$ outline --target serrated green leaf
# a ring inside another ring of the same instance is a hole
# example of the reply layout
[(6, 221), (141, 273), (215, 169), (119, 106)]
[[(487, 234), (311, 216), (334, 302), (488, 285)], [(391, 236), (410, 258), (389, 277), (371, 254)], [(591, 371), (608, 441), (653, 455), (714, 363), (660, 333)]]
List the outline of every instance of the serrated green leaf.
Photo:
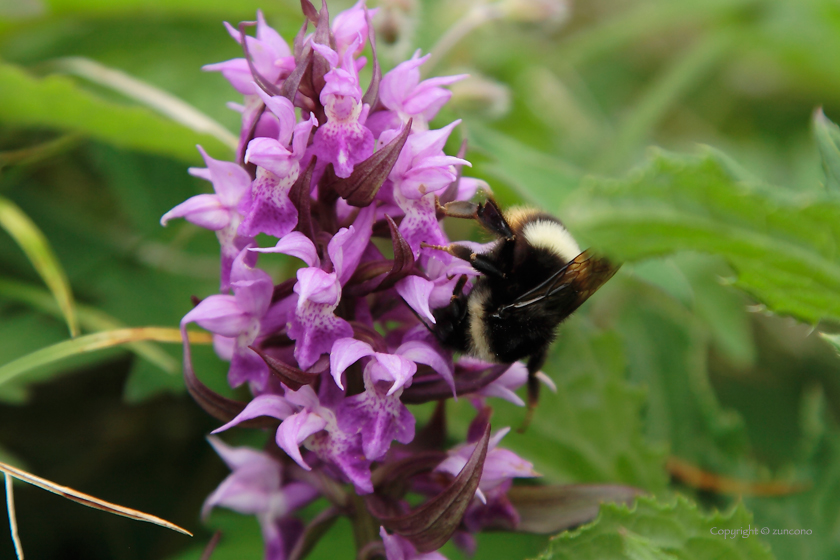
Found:
[(696, 505), (683, 497), (678, 497), (673, 504), (659, 504), (655, 498), (641, 497), (633, 507), (604, 503), (598, 518), (592, 523), (572, 532), (566, 532), (553, 539), (547, 551), (541, 556), (539, 560), (596, 560), (686, 559), (699, 560), (772, 560), (774, 556), (756, 533), (760, 530), (753, 523), (752, 516), (741, 503), (726, 513), (715, 512), (709, 515), (703, 514)]
[(466, 124), (469, 149), (489, 156), (493, 161), (481, 166), (484, 171), (511, 186), (521, 198), (532, 203), (539, 202), (546, 208), (559, 208), (564, 199), (579, 183), (581, 172), (558, 158), (538, 151), (506, 135), (475, 122)]
[(13, 65), (0, 63), (0, 122), (21, 126), (46, 127), (82, 134), (116, 146), (170, 156), (189, 162), (196, 162), (199, 158), (194, 146), (201, 143), (209, 153), (228, 156), (231, 151), (221, 142), (208, 134), (200, 134), (160, 116), (147, 108), (117, 104), (101, 98), (81, 88), (71, 79), (61, 76), (49, 76), (40, 79), (32, 77), (23, 70)]
[(840, 243), (840, 200), (816, 194), (796, 196), (789, 192), (762, 186), (749, 186), (734, 180), (713, 158), (678, 156), (658, 151), (644, 168), (624, 180), (590, 180), (587, 187), (576, 194), (567, 212), (567, 223), (571, 229), (619, 259), (632, 261), (684, 250), (692, 250), (722, 255), (737, 272), (737, 285), (750, 293), (774, 312), (791, 315), (812, 323), (824, 318), (840, 319), (840, 256), (836, 250)]
[(6, 230), (9, 234), (26, 254), (28, 258), (54, 296), (69, 328), (71, 336), (76, 336), (79, 331), (72, 291), (66, 274), (47, 239), (40, 230), (18, 206), (4, 197), (0, 197), (0, 227)]
[(756, 524), (768, 528), (769, 534), (765, 539), (780, 558), (806, 558), (810, 560), (832, 560), (840, 557), (840, 539), (837, 534), (840, 523), (840, 431), (832, 420), (823, 415), (820, 419), (823, 424), (829, 424), (828, 431), (813, 449), (813, 453), (798, 466), (798, 471), (811, 480), (811, 487), (805, 491), (771, 500), (757, 497), (747, 498), (746, 502), (755, 515)]

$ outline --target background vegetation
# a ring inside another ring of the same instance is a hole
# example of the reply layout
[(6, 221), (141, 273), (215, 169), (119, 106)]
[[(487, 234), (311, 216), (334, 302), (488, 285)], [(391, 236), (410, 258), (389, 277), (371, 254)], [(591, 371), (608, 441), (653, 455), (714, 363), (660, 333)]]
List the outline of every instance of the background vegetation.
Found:
[[(491, 535), (481, 537), (476, 558), (729, 558), (830, 559), (840, 555), (840, 363), (835, 350), (840, 308), (840, 134), (826, 117), (840, 119), (840, 6), (834, 0), (587, 0), (568, 5), (568, 18), (528, 23), (522, 10), (474, 29), (437, 64), (436, 75), (467, 71), (487, 81), (458, 89), (442, 122), (462, 116), (475, 174), (488, 180), (502, 203), (531, 202), (558, 214), (582, 241), (626, 262), (616, 277), (563, 327), (546, 371), (558, 385), (557, 395), (546, 393), (530, 431), (504, 440), (553, 482), (615, 482), (636, 485), (652, 494), (632, 510), (607, 505), (594, 523), (550, 542), (544, 537)], [(126, 326), (174, 326), (191, 306), (190, 295), (205, 296), (218, 289), (216, 238), (184, 222), (161, 229), (160, 215), (207, 185), (186, 175), (186, 167), (201, 164), (196, 142), (218, 158), (232, 155), (218, 136), (197, 132), (94, 80), (110, 67), (175, 95), (235, 132), (239, 117), (224, 104), (239, 97), (218, 74), (200, 72), (201, 65), (242, 56), (220, 23), (253, 19), (257, 7), (289, 39), (303, 20), (295, 2), (249, 0), (9, 0), (0, 3), (0, 401), (1, 459), (96, 496), (159, 515), (197, 532), (194, 539), (96, 512), (26, 487), (17, 492), (20, 532), (27, 554), (32, 558), (195, 559), (212, 532), (197, 520), (201, 502), (227, 472), (202, 437), (217, 425), (183, 394), (179, 345), (159, 344), (86, 353), (58, 361), (34, 352), (65, 340), (73, 307), (82, 334)], [(473, 6), (469, 0), (393, 3), (398, 42), (382, 48), (386, 68), (418, 47), (426, 51)], [(218, 511), (209, 524), (227, 530), (214, 559), (260, 557), (262, 545), (254, 520)], [(338, 524), (312, 557), (351, 557), (352, 542), (349, 526)], [(195, 362), (206, 383), (222, 391), (226, 367), (205, 348)], [(729, 539), (710, 534), (711, 527), (735, 529), (749, 526), (812, 533)], [(522, 410), (500, 403), (493, 425), (519, 425)], [(463, 433), (469, 414), (464, 403), (452, 407), (453, 433)], [(10, 538), (0, 530), (0, 556), (12, 555)], [(240, 432), (229, 441), (260, 443)], [(289, 273), (278, 258), (274, 278)], [(330, 3), (333, 14), (350, 4)], [(98, 62), (93, 69), (72, 56)], [(475, 233), (453, 228), (455, 238)]]

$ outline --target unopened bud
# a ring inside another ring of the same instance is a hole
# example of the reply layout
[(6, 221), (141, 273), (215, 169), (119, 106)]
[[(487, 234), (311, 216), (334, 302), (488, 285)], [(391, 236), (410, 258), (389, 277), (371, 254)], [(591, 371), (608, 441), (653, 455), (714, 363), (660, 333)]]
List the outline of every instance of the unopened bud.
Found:
[(525, 23), (542, 23), (550, 25), (559, 25), (568, 19), (570, 8), (567, 0), (502, 0), (497, 6), (502, 12), (504, 17), (508, 20)]
[(467, 78), (448, 87), (452, 93), (451, 104), (459, 110), (478, 114), (487, 118), (494, 119), (500, 118), (507, 114), (510, 109), (511, 101), (511, 94), (508, 87), (503, 84), (482, 76), (478, 76), (473, 73)]
[(414, 25), (413, 18), (416, 11), (416, 0), (383, 0), (380, 4), (380, 11), (374, 20), (374, 24), (377, 35), (385, 44), (395, 44), (411, 32)]

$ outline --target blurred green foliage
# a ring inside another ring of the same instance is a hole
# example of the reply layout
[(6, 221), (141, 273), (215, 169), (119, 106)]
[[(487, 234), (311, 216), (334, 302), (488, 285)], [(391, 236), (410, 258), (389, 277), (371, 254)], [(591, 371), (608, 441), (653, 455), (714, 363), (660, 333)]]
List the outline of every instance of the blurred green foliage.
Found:
[[(559, 386), (556, 396), (546, 391), (530, 431), (504, 439), (552, 482), (615, 482), (639, 486), (654, 495), (631, 509), (605, 506), (596, 522), (547, 544), (544, 537), (489, 535), (479, 538), (478, 558), (596, 558), (836, 558), (840, 550), (840, 363), (836, 353), (840, 300), (840, 131), (831, 121), (840, 117), (840, 6), (834, 0), (590, 0), (571, 3), (566, 22), (492, 21), (472, 31), (437, 64), (436, 75), (465, 71), (497, 82), (484, 99), (457, 92), (439, 123), (462, 117), (461, 134), (470, 141), (471, 174), (487, 179), (500, 202), (537, 204), (560, 216), (583, 242), (626, 262), (618, 275), (563, 327), (545, 370)], [(125, 326), (176, 326), (194, 295), (204, 297), (218, 290), (218, 245), (213, 235), (181, 222), (162, 229), (157, 221), (166, 210), (208, 187), (185, 172), (188, 165), (200, 165), (197, 142), (218, 158), (231, 156), (223, 140), (170, 120), (144, 104), (66, 71), (66, 57), (86, 57), (179, 97), (235, 133), (239, 117), (224, 104), (239, 97), (218, 74), (200, 72), (200, 66), (241, 55), (220, 22), (253, 19), (257, 7), (289, 39), (302, 22), (296, 3), (219, 0), (21, 0), (0, 5), (0, 200), (35, 225), (24, 232), (4, 220), (0, 246), (0, 365), (64, 340), (72, 307), (83, 333)], [(213, 425), (185, 396), (177, 369), (181, 348), (155, 344), (76, 357), (36, 369), (0, 387), (0, 446), (40, 475), (160, 515), (199, 533), (195, 541), (85, 513), (71, 523), (24, 505), (36, 499), (32, 490), (18, 492), (22, 540), (32, 557), (140, 559), (154, 557), (197, 558), (210, 533), (197, 519), (201, 501), (225, 473), (202, 439)], [(472, 6), (472, 0), (390, 2), (405, 12), (393, 44), (379, 44), (386, 70), (419, 47), (426, 51)], [(257, 557), (262, 547), (254, 520), (218, 511), (208, 525), (227, 531), (214, 559)], [(352, 557), (350, 527), (337, 523), (312, 557)], [(196, 351), (196, 368), (209, 386), (224, 391), (226, 367), (205, 347)], [(770, 535), (733, 540), (709, 533), (713, 526), (733, 528), (770, 527)], [(668, 466), (671, 455), (710, 475), (701, 485)], [(453, 435), (463, 434), (471, 414), (464, 402), (451, 405)], [(493, 425), (519, 425), (522, 410), (499, 403)], [(498, 84), (509, 90), (510, 110), (498, 111)], [(772, 529), (809, 529), (809, 535), (773, 535)], [(11, 542), (2, 540), (0, 555), (11, 555)], [(276, 281), (285, 270), (271, 260)], [(454, 223), (453, 236), (470, 233)], [(734, 480), (739, 491), (722, 492)], [(335, 2), (332, 13), (350, 5)]]

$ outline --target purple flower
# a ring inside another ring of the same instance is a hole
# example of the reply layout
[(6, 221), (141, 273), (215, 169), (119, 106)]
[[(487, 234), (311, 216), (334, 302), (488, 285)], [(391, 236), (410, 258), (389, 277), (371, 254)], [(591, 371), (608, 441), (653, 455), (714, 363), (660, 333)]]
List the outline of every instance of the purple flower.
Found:
[[(486, 494), (497, 495), (500, 488), (507, 490), (506, 484), (514, 478), (529, 478), (539, 476), (533, 469), (533, 464), (521, 458), (511, 451), (496, 447), (501, 439), (509, 432), (511, 428), (502, 428), (490, 440), (482, 474), (476, 494), (476, 498), (486, 505), (488, 501)], [(461, 471), (475, 448), (476, 442), (461, 445), (449, 452), (449, 456), (434, 470), (456, 476)]]
[(210, 443), (232, 471), (232, 472), (206, 500), (202, 509), (202, 516), (206, 518), (212, 508), (219, 506), (228, 508), (240, 513), (255, 515), (259, 521), (266, 547), (265, 560), (285, 560), (302, 532), (302, 523), (290, 515), (319, 496), (316, 489), (302, 482), (285, 482), (282, 464), (266, 454), (246, 447), (233, 448), (227, 445), (218, 438), (209, 437)]
[(413, 130), (418, 131), (428, 130), (428, 124), (452, 96), (451, 92), (440, 87), (450, 85), (469, 76), (465, 74), (432, 78), (420, 82), (420, 73), (419, 68), (431, 55), (420, 57), (420, 50), (417, 50), (411, 59), (400, 64), (383, 76), (380, 89), (380, 101), (388, 110), (372, 114), (370, 118), (370, 126), (378, 136), (381, 131), (398, 128), (413, 118)]
[(276, 444), (306, 471), (313, 469), (304, 459), (300, 450), (301, 445), (312, 451), (318, 458), (337, 467), (344, 476), (352, 483), (360, 494), (373, 492), (369, 462), (363, 454), (360, 434), (355, 430), (343, 430), (340, 425), (345, 423), (339, 417), (343, 412), (343, 392), (337, 395), (328, 388), (323, 391), (327, 397), (324, 403), (309, 385), (304, 385), (297, 391), (286, 390), (284, 396), (266, 394), (255, 397), (240, 414), (228, 423), (213, 432), (218, 433), (247, 420), (261, 416), (269, 416), (283, 420), (276, 432)]
[[(507, 371), (491, 383), (487, 385), (475, 394), (481, 397), (494, 397), (506, 400), (518, 406), (525, 406), (525, 402), (514, 392), (526, 383), (528, 376), (527, 367), (519, 361), (510, 366)], [(485, 369), (492, 365), (473, 358), (463, 357), (459, 361), (460, 366), (474, 365), (478, 369)], [(536, 377), (553, 392), (556, 392), (556, 386), (552, 380), (542, 372), (537, 372)]]
[(388, 534), (384, 527), (380, 527), (380, 535), (383, 540), (387, 560), (446, 560), (446, 557), (438, 552), (423, 553), (419, 553), (415, 547), (407, 540), (395, 534), (393, 535)]
[(298, 218), (297, 211), (289, 198), (289, 193), (300, 173), (300, 161), (304, 154), (312, 127), (318, 124), (313, 115), (307, 120), (297, 124), (293, 106), (286, 98), (278, 96), (272, 97), (260, 91), (260, 95), (266, 105), (278, 119), (278, 138), (259, 137), (251, 140), (245, 154), (245, 162), (258, 165), (257, 175), (252, 187), (250, 201), (242, 206), (248, 207), (244, 219), (239, 227), (240, 235), (253, 236), (261, 232), (277, 237), (281, 237), (292, 231), (297, 224)]
[(181, 320), (181, 328), (186, 342), (186, 327), (188, 323), (195, 322), (204, 328), (218, 335), (233, 339), (231, 358), (231, 364), (228, 375), (229, 382), (234, 388), (247, 381), (253, 382), (257, 388), (262, 388), (265, 384), (268, 373), (267, 367), (261, 358), (249, 347), (265, 329), (270, 332), (277, 325), (278, 320), (270, 309), (274, 283), (264, 271), (249, 266), (245, 260), (253, 254), (244, 249), (233, 263), (231, 275), (231, 285), (234, 295), (223, 294), (210, 296), (202, 301)]
[[(267, 24), (261, 11), (257, 10), (257, 16), (256, 37), (245, 36), (246, 45), (256, 71), (271, 84), (277, 84), (295, 69), (295, 61), (287, 44), (277, 32)], [(244, 95), (255, 95), (259, 88), (254, 85), (254, 77), (245, 58), (237, 58), (225, 62), (207, 65), (202, 68), (206, 71), (219, 71), (231, 84), (238, 91)], [(225, 21), (225, 26), (232, 37), (241, 44), (242, 38), (239, 30)]]
[(381, 459), (389, 449), (391, 442), (395, 439), (401, 443), (409, 443), (414, 437), (415, 419), (399, 399), (403, 389), (410, 381), (417, 369), (415, 363), (399, 355), (376, 352), (366, 343), (350, 338), (336, 340), (332, 348), (330, 359), (330, 368), (336, 384), (343, 389), (341, 376), (347, 368), (361, 358), (371, 357), (363, 371), (365, 391), (347, 399), (343, 426), (346, 431), (355, 431), (361, 435), (365, 457), (371, 460)]
[(254, 240), (250, 237), (238, 235), (237, 231), (242, 218), (237, 209), (241, 201), (251, 187), (251, 179), (247, 172), (237, 164), (214, 159), (207, 155), (201, 146), (197, 146), (207, 165), (207, 168), (190, 168), (190, 174), (212, 182), (216, 194), (204, 194), (195, 196), (173, 208), (161, 218), (161, 225), (166, 226), (169, 220), (181, 217), (194, 224), (216, 232), (221, 246), (221, 291), (225, 291), (229, 288), (231, 267), (237, 255)]
[[(466, 160), (446, 155), (442, 151), (451, 130), (461, 122), (456, 121), (442, 129), (417, 133), (410, 135), (394, 166), (389, 175), (392, 182), (394, 199), (406, 216), (400, 226), (400, 232), (412, 248), (416, 258), (420, 253), (420, 242), (446, 245), (447, 241), (438, 221), (434, 194), (448, 187), (457, 177), (454, 165), (471, 165)], [(387, 142), (396, 135), (396, 131), (386, 131), (379, 142)]]
[[(368, 29), (367, 18), (365, 14), (365, 0), (359, 0), (353, 7), (338, 14), (333, 20), (331, 28), (335, 39), (338, 56), (343, 57), (348, 48), (352, 47), (351, 56), (356, 56), (360, 55), (365, 46), (365, 40), (368, 36)], [(380, 9), (368, 10), (368, 16), (371, 20)], [(357, 37), (362, 37), (362, 41), (357, 44)]]
[(358, 46), (363, 44), (362, 36), (358, 35), (340, 60), (339, 54), (327, 46), (312, 42), (313, 48), (329, 62), (331, 69), (325, 76), (326, 84), (319, 95), (328, 119), (326, 123), (318, 128), (313, 139), (312, 154), (317, 156), (321, 166), (332, 163), (337, 176), (345, 178), (350, 176), (355, 165), (371, 156), (374, 148), (374, 139), (370, 130), (363, 125), (369, 108), (361, 104), (362, 94), (359, 84), (356, 65), (352, 57)]

